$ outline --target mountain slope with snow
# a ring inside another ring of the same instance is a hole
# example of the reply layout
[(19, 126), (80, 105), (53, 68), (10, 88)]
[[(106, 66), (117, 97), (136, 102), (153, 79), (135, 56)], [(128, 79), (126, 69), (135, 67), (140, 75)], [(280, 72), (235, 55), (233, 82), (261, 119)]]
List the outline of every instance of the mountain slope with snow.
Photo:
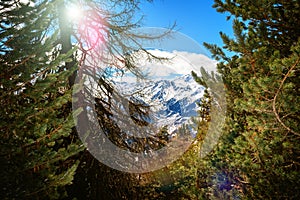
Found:
[(148, 55), (143, 52), (135, 52), (137, 61), (136, 65), (139, 71), (144, 77), (136, 77), (131, 71), (109, 68), (105, 71), (109, 71), (107, 78), (113, 83), (114, 87), (122, 97), (116, 101), (116, 110), (120, 111), (116, 115), (122, 115), (122, 119), (129, 123), (127, 126), (135, 126), (135, 124), (131, 124), (130, 119), (137, 123), (153, 125), (159, 127), (166, 126), (173, 131), (177, 129), (184, 124), (190, 123), (190, 119), (197, 116), (198, 107), (197, 102), (200, 102), (204, 92), (204, 88), (195, 82), (191, 75), (191, 71), (198, 72), (201, 66), (208, 68), (215, 68), (215, 63), (204, 55), (177, 51), (169, 52), (155, 49), (148, 51), (153, 55), (163, 58), (167, 58), (170, 60), (162, 61), (152, 61), (148, 59)]
[(118, 88), (125, 96), (129, 96), (147, 105), (149, 105), (152, 112), (152, 122), (157, 123), (157, 125), (162, 126), (168, 125), (169, 127), (182, 125), (185, 122), (192, 117), (196, 117), (198, 108), (197, 101), (198, 103), (203, 95), (204, 88), (195, 82), (191, 75), (183, 75), (178, 77), (173, 80), (160, 80), (148, 82), (133, 83), (121, 82), (117, 83)]

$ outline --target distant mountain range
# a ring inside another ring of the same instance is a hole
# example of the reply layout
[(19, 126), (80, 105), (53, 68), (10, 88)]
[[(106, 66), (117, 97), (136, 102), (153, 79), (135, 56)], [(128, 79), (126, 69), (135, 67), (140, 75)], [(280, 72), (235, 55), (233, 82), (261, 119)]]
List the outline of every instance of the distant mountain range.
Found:
[(139, 102), (150, 106), (152, 113), (152, 117), (148, 119), (142, 119), (149, 122), (153, 122), (160, 126), (165, 126), (166, 124), (169, 128), (169, 131), (173, 131), (192, 117), (197, 116), (198, 105), (197, 104), (200, 100), (203, 95), (204, 91), (204, 87), (196, 83), (191, 74), (184, 75), (178, 76), (172, 80), (164, 80), (166, 79), (151, 81), (147, 81), (135, 83), (121, 82), (116, 83), (120, 91), (125, 95), (127, 95)]

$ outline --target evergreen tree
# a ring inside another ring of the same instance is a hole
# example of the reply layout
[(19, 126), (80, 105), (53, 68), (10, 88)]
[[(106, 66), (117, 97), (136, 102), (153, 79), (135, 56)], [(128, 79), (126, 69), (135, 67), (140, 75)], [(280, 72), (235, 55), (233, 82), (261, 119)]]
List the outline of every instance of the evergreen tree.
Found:
[[(92, 47), (95, 42), (89, 38), (89, 31), (80, 33), (80, 26), (66, 17), (65, 8), (78, 1), (57, 0), (49, 1), (29, 1), (25, 3), (15, 0), (0, 2), (0, 36), (1, 40), (0, 45), (0, 101), (1, 105), (0, 114), (1, 147), (0, 160), (2, 182), (0, 186), (1, 190), (0, 195), (2, 199), (47, 199), (68, 198), (67, 190), (74, 192), (74, 187), (65, 187), (75, 181), (79, 185), (86, 187), (78, 190), (85, 190), (99, 180), (99, 176), (83, 179), (73, 180), (76, 172), (84, 176), (94, 172), (93, 165), (104, 176), (103, 181), (112, 179), (110, 184), (119, 185), (118, 181), (123, 179), (125, 188), (131, 176), (125, 174), (121, 177), (117, 178), (121, 173), (116, 173), (111, 176), (105, 172), (106, 168), (90, 157), (84, 148), (77, 135), (72, 114), (72, 89), (79, 64), (83, 62), (87, 54), (91, 52), (87, 47)], [(110, 51), (121, 55), (132, 50), (131, 46), (121, 40), (127, 41), (142, 37), (128, 32), (139, 25), (134, 22), (134, 14), (140, 2), (136, 0), (112, 0), (107, 2), (86, 0), (79, 2), (81, 6), (87, 12), (84, 30), (96, 26), (96, 31), (99, 26), (106, 29), (108, 37), (102, 37), (98, 34), (96, 39), (108, 40), (108, 46)], [(128, 60), (126, 67), (134, 71), (134, 66)], [(93, 191), (103, 189), (96, 186)], [(125, 195), (121, 189), (119, 196)], [(107, 21), (103, 23), (104, 15)], [(102, 184), (108, 189), (107, 184)]]
[(300, 198), (299, 187), (300, 181), (299, 164), (299, 138), (300, 132), (299, 127), (300, 121), (299, 108), (299, 66), (300, 41), (299, 20), (300, 15), (299, 6), (299, 1), (290, 0), (286, 1), (267, 0), (261, 1), (227, 1), (215, 0), (215, 7), (220, 12), (229, 12), (230, 17), (234, 17), (233, 29), (235, 34), (235, 38), (230, 38), (224, 33), (220, 34), (224, 43), (224, 49), (234, 52), (233, 56), (226, 55), (223, 50), (215, 45), (205, 44), (211, 51), (214, 57), (219, 60), (218, 69), (222, 76), (227, 91), (227, 118), (222, 139), (218, 147), (212, 155), (206, 167), (213, 170), (207, 180), (212, 186), (205, 190), (210, 198), (233, 198), (238, 197), (244, 199), (296, 199)]
[(70, 114), (71, 110), (71, 94), (70, 87), (65, 80), (74, 72), (74, 66), (68, 70), (59, 70), (65, 66), (58, 64), (63, 61), (67, 64), (72, 62), (71, 56), (74, 51), (62, 52), (58, 49), (59, 42), (63, 50), (65, 46), (59, 41), (59, 32), (55, 29), (50, 36), (47, 32), (52, 25), (52, 13), (56, 13), (56, 8), (53, 2), (49, 5), (45, 2), (33, 6), (15, 1), (5, 1), (0, 4), (2, 9), (1, 16), (1, 53), (1, 125), (1, 175), (3, 179), (1, 187), (1, 195), (7, 198), (32, 198), (43, 197), (48, 195), (57, 198), (60, 186), (70, 184), (78, 162), (71, 158), (82, 150), (77, 141), (73, 141), (76, 136), (73, 128), (74, 123)]

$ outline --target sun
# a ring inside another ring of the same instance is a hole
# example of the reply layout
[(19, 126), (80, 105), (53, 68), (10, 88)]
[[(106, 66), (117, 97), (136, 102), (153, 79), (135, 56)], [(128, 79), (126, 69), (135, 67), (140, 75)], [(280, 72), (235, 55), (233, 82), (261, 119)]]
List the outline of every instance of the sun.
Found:
[(75, 21), (80, 21), (78, 20), (82, 19), (83, 15), (84, 15), (83, 11), (79, 5), (73, 4), (69, 4), (68, 6), (67, 4), (66, 10), (66, 14), (68, 18), (69, 19)]

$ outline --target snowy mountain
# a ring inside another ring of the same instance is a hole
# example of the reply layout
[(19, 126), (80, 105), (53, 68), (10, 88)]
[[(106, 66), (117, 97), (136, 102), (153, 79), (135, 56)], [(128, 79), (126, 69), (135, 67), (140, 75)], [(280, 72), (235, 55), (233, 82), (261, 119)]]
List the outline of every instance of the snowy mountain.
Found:
[(178, 76), (172, 80), (160, 80), (139, 82), (135, 83), (121, 82), (117, 83), (119, 91), (122, 91), (123, 95), (128, 96), (136, 101), (141, 102), (146, 105), (150, 106), (152, 112), (151, 119), (147, 119), (151, 122), (155, 123), (159, 126), (163, 126), (168, 125), (169, 129), (174, 130), (192, 117), (197, 116), (197, 112), (198, 108), (197, 103), (203, 95), (204, 88), (195, 82), (191, 75), (186, 75)]
[[(212, 69), (216, 64), (204, 55), (177, 51), (169, 52), (155, 49), (157, 50), (148, 50), (153, 55), (163, 58), (168, 58), (169, 60), (163, 62), (159, 61), (150, 61), (144, 52), (136, 52), (137, 64), (140, 73), (146, 78), (138, 78), (130, 71), (122, 70), (109, 67), (105, 72), (107, 79), (110, 79), (118, 93), (126, 99), (124, 102), (120, 99), (116, 100), (116, 105), (119, 112), (114, 114), (123, 116), (117, 119), (119, 123), (122, 117), (122, 126), (132, 127), (136, 125), (130, 122), (130, 118), (137, 123), (145, 125), (150, 124), (159, 127), (167, 126), (171, 132), (176, 131), (181, 125), (190, 123), (190, 119), (197, 116), (198, 107), (197, 102), (199, 102), (204, 92), (204, 88), (195, 82), (191, 75), (191, 71), (198, 71), (202, 65)], [(138, 108), (132, 108), (133, 104), (139, 105), (144, 114), (140, 115)], [(129, 101), (131, 108), (128, 108), (127, 101)]]

